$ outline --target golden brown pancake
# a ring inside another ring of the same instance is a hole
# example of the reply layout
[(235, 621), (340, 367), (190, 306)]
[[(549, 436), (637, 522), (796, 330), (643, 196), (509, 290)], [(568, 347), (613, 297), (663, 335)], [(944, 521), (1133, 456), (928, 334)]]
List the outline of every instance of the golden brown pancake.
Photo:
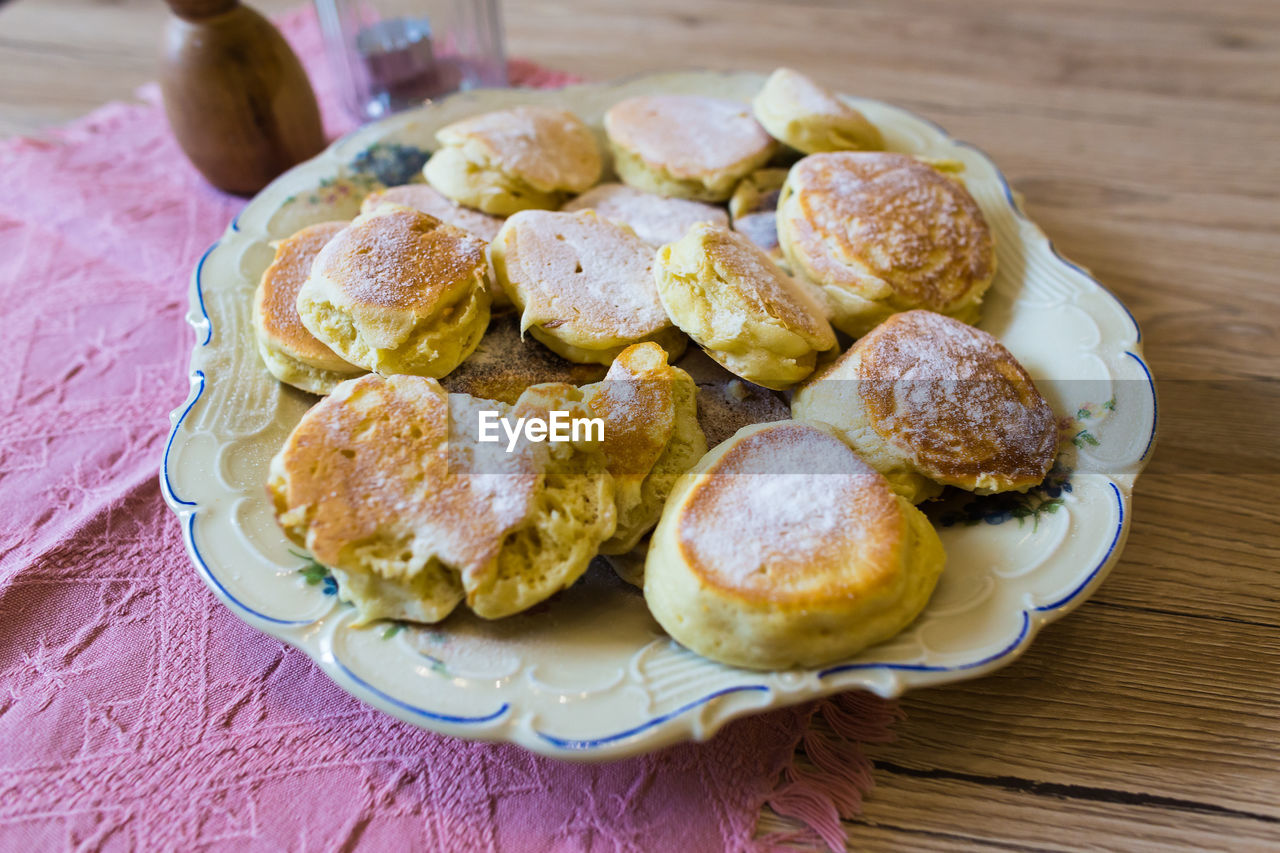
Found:
[(483, 241), (420, 211), (385, 204), (359, 217), (325, 245), (314, 261), (309, 278), (299, 291), (297, 308), (304, 326), (350, 363), (387, 375), (399, 373), (438, 377), (448, 373), (475, 349), (489, 320), (489, 298), (485, 284), (486, 262)]
[[(707, 583), (724, 592), (755, 602), (784, 602), (807, 606), (824, 595), (853, 595), (866, 583), (878, 583), (895, 568), (889, 558), (901, 544), (905, 534), (897, 516), (898, 503), (889, 488), (874, 488), (881, 478), (829, 434), (797, 422), (784, 422), (741, 438), (722, 456), (685, 498), (676, 535), (684, 560)], [(828, 574), (852, 551), (870, 568), (865, 574)]]
[(884, 148), (884, 141), (879, 131), (863, 114), (805, 75), (788, 68), (779, 68), (773, 72), (762, 89), (753, 100), (753, 113), (765, 129), (781, 142), (806, 154), (850, 150), (875, 150)]
[(603, 381), (582, 389), (587, 416), (604, 420), (604, 438), (601, 447), (608, 469), (614, 479), (618, 523), (614, 535), (600, 547), (603, 554), (619, 554), (631, 550), (656, 523), (676, 478), (690, 468), (707, 450), (706, 440), (697, 421), (696, 386), (687, 372), (668, 364), (667, 353), (656, 343), (648, 342), (629, 346), (618, 355)]
[(281, 381), (312, 393), (325, 394), (341, 381), (364, 373), (362, 369), (346, 362), (308, 331), (299, 318), (296, 306), (297, 295), (309, 274), (313, 260), (326, 243), (347, 226), (347, 222), (326, 222), (306, 227), (276, 244), (274, 260), (263, 274), (255, 294), (253, 310), (253, 321), (260, 352), (269, 370)]
[[(515, 457), (508, 477), (454, 476), (449, 457), (450, 418), (447, 395), (433, 379), (408, 376), (367, 376), (340, 386), (331, 396), (305, 414), (274, 461), (270, 485), (279, 521), (289, 536), (307, 547), (319, 562), (358, 579), (364, 577), (417, 590), (402, 616), (428, 622), (442, 620), (463, 598), (462, 574), (484, 572), (495, 561), (503, 538), (531, 514), (538, 480), (537, 468), (525, 456)], [(367, 619), (392, 615), (376, 598), (363, 604)]]
[(823, 307), (806, 288), (781, 271), (762, 250), (742, 234), (707, 223), (697, 223), (678, 242), (660, 248), (654, 262), (654, 274), (662, 304), (674, 323), (719, 363), (738, 376), (766, 387), (785, 388), (803, 379), (814, 370), (818, 354), (836, 347), (836, 337), (825, 317)]
[(992, 335), (936, 313), (918, 310), (894, 315), (864, 337), (835, 362), (817, 373), (798, 390), (792, 402), (795, 417), (829, 424), (868, 462), (886, 475), (899, 491), (915, 502), (937, 494), (943, 484), (986, 493), (1026, 489), (1043, 481), (1056, 455), (1058, 438), (1054, 414), (1026, 371)]
[(474, 442), (478, 411), (495, 409), (509, 417), (547, 414), (533, 402), (510, 407), (461, 395), (447, 395), (435, 380), (421, 377), (372, 375), (344, 383), (303, 417), (273, 461), (268, 485), (279, 522), (289, 537), (310, 549), (316, 560), (335, 571), (342, 595), (356, 604), (362, 619), (395, 618), (433, 623), (445, 617), (464, 597), (479, 616), (496, 619), (527, 608), (576, 580), (613, 529), (612, 483), (607, 474), (591, 472), (603, 466), (598, 453), (564, 445), (522, 443), (510, 454), (502, 446)]
[(493, 214), (506, 215), (525, 209), (556, 209), (571, 196), (585, 191), (597, 182), (604, 163), (591, 130), (571, 112), (546, 106), (522, 106), (478, 115), (449, 125), (436, 134), (441, 147), (427, 162), (423, 171), (428, 183), (456, 202)]
[(608, 109), (603, 122), (615, 157), (615, 169), (626, 183), (659, 195), (715, 202), (727, 200), (740, 179), (765, 163), (777, 148), (776, 143), (753, 118), (749, 106), (734, 101), (694, 95), (654, 95), (629, 98)]
[[(617, 517), (614, 500), (614, 486), (598, 444), (590, 435), (582, 441), (531, 444), (525, 440), (518, 449), (536, 458), (541, 473), (533, 513), (519, 529), (504, 540), (496, 562), (488, 571), (462, 576), (469, 606), (479, 616), (493, 620), (525, 610), (577, 581), (614, 531)], [(509, 413), (513, 420), (523, 417), (547, 419), (552, 410), (564, 410), (560, 403), (573, 388), (553, 383), (529, 387)], [(472, 444), (473, 449), (492, 448), (492, 461), (484, 466), (459, 457), (458, 445), (467, 450), (467, 443), (455, 441), (452, 457), (453, 468), (489, 473), (502, 470), (510, 464), (505, 449), (493, 444)], [(476, 410), (493, 408), (495, 403), (452, 394), (450, 403), (455, 421), (470, 429), (478, 422), (478, 412), (459, 412), (464, 405)]]
[(712, 451), (676, 484), (653, 536), (645, 568), (645, 597), (655, 618), (677, 641), (704, 656), (730, 664), (762, 669), (822, 665), (848, 656), (896, 634), (915, 618), (928, 600), (945, 559), (937, 536), (921, 513), (892, 492), (887, 482), (836, 437), (807, 423), (786, 421), (748, 427)]
[(996, 269), (993, 237), (976, 202), (959, 181), (907, 155), (885, 152), (842, 152), (810, 155), (792, 167), (779, 203), (777, 224), (781, 247), (794, 273), (818, 287), (826, 298), (834, 326), (851, 335), (860, 336), (891, 313), (922, 307), (972, 323), (978, 320), (982, 295), (990, 285)]
[(601, 383), (590, 387), (586, 405), (592, 416), (602, 418), (606, 425), (602, 449), (614, 474), (641, 479), (649, 472), (671, 439), (675, 428), (674, 368), (668, 366), (666, 352), (653, 343), (633, 345), (620, 353)]
[(628, 345), (654, 339), (675, 356), (684, 350), (685, 338), (672, 325), (659, 300), (653, 278), (653, 249), (628, 228), (604, 219), (589, 209), (575, 213), (524, 211), (510, 217), (489, 249), (495, 278), (522, 315), (522, 328), (559, 354), (575, 362), (609, 364)]
[[(495, 237), (504, 220), (460, 205), (426, 184), (407, 184), (373, 192), (362, 202), (361, 213), (369, 213), (383, 206), (391, 205), (411, 208), (427, 214), (468, 233), (487, 243)], [(504, 293), (495, 283), (487, 279), (487, 287), (490, 296), (491, 310), (497, 311), (511, 306)]]

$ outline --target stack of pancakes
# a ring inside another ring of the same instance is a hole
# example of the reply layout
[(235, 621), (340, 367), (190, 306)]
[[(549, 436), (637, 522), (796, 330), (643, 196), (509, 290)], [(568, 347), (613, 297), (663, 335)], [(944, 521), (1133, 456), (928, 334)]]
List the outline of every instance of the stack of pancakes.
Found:
[[(614, 177), (591, 129), (572, 113), (547, 107), (521, 107), (477, 115), (444, 128), (421, 181), (369, 194), (356, 220), (315, 224), (281, 241), (254, 298), (254, 322), (263, 363), (281, 382), (324, 397), (302, 418), (273, 462), (268, 488), (283, 531), (331, 570), (362, 618), (437, 623), (462, 603), (486, 619), (519, 613), (576, 581), (598, 554), (639, 587), (656, 620), (680, 643), (713, 659), (754, 669), (818, 665), (848, 657), (903, 630), (925, 608), (946, 559), (938, 536), (916, 505), (952, 487), (983, 494), (1031, 488), (1044, 480), (1058, 450), (1056, 419), (1028, 373), (994, 337), (974, 327), (996, 269), (992, 233), (957, 169), (887, 150), (882, 132), (859, 111), (798, 72), (780, 68), (749, 104), (698, 96), (644, 96), (619, 102), (603, 118)], [(514, 420), (564, 412), (604, 427), (560, 442), (478, 440), (481, 411)]]

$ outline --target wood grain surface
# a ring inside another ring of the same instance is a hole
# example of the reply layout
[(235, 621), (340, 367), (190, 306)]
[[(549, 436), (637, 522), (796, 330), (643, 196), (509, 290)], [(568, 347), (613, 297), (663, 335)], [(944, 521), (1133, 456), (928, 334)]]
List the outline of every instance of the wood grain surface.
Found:
[[(645, 4), (583, 0), (509, 0), (505, 8), (509, 53), (599, 79), (673, 67), (769, 69), (781, 63), (801, 68), (839, 90), (889, 100), (924, 114), (991, 155), (1064, 254), (1089, 268), (1128, 304), (1142, 325), (1146, 354), (1162, 392), (1159, 447), (1136, 488), (1133, 531), (1121, 563), (1091, 602), (1044, 632), (1024, 659), (991, 677), (907, 696), (897, 743), (871, 748), (878, 786), (860, 819), (850, 822), (851, 846), (862, 849), (1280, 849), (1280, 457), (1275, 448), (1280, 376), (1280, 4), (1274, 0), (800, 0), (651, 0)], [(0, 134), (27, 133), (77, 116), (152, 79), (163, 10), (154, 0), (17, 0), (0, 8)], [(255, 6), (270, 14), (291, 4), (267, 0)], [(762, 829), (782, 823), (766, 813)]]

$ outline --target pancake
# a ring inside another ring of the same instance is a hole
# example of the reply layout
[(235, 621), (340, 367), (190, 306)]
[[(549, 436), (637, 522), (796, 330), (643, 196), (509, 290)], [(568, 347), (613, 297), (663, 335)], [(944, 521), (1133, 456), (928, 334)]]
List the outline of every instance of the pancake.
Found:
[[(305, 414), (272, 462), (269, 487), (280, 524), (292, 540), (307, 547), (318, 562), (336, 571), (343, 597), (357, 604), (363, 621), (385, 617), (431, 622), (442, 620), (464, 597), (460, 571), (479, 571), (494, 561), (499, 541), (531, 514), (537, 472), (516, 467), (507, 482), (477, 478), (449, 479), (448, 450), (449, 421), (447, 396), (434, 380), (405, 376), (368, 376), (340, 385), (331, 396)], [(459, 514), (470, 520), (465, 528), (452, 521)], [(501, 485), (502, 499), (487, 490)], [(383, 595), (385, 588), (395, 588), (396, 596)]]
[[(504, 220), (460, 205), (426, 184), (419, 183), (396, 186), (370, 193), (364, 200), (361, 207), (361, 213), (369, 213), (383, 206), (390, 205), (408, 207), (427, 214), (464, 231), (487, 243), (495, 237)], [(490, 297), (491, 311), (509, 307), (510, 303), (501, 289), (487, 279), (487, 288)]]
[(275, 258), (263, 274), (255, 293), (252, 320), (259, 351), (268, 370), (280, 381), (314, 394), (327, 394), (340, 382), (366, 372), (345, 361), (307, 330), (298, 315), (296, 304), (297, 295), (308, 276), (313, 260), (327, 242), (347, 226), (347, 222), (325, 222), (306, 227), (275, 245)]
[(786, 261), (778, 241), (776, 211), (778, 201), (789, 170), (778, 168), (756, 170), (740, 182), (729, 202), (729, 208), (733, 229), (743, 234), (765, 251), (774, 262), (787, 269)]
[(444, 618), (464, 597), (478, 616), (496, 618), (523, 610), (576, 580), (613, 529), (612, 483), (606, 474), (577, 475), (579, 466), (600, 467), (599, 455), (566, 445), (523, 444), (510, 454), (501, 446), (473, 442), (478, 408), (495, 409), (512, 417), (540, 412), (533, 404), (513, 407), (446, 393), (435, 380), (421, 377), (372, 375), (344, 383), (304, 415), (272, 462), (268, 487), (278, 519), (286, 534), (334, 572), (342, 597), (357, 605), (360, 621), (389, 618), (431, 623)]
[(784, 144), (805, 154), (852, 150), (877, 150), (885, 148), (884, 141), (878, 129), (859, 111), (850, 106), (807, 76), (788, 68), (779, 68), (773, 72), (752, 102), (753, 114), (767, 132)]
[(857, 342), (848, 352), (813, 376), (793, 396), (795, 417), (827, 424), (861, 456), (890, 480), (896, 490), (914, 503), (937, 495), (945, 484), (981, 493), (1025, 490), (1041, 483), (1052, 465), (1058, 446), (1057, 422), (1050, 407), (1016, 358), (990, 334), (935, 313), (918, 310), (895, 315)]
[(456, 202), (494, 215), (507, 215), (526, 209), (558, 209), (569, 197), (584, 192), (598, 181), (604, 164), (592, 131), (571, 112), (546, 106), (521, 106), (471, 117), (442, 128), (436, 135), (440, 147), (425, 164), (423, 174), (430, 185)]
[(996, 263), (992, 235), (978, 206), (959, 181), (906, 155), (886, 152), (843, 152), (810, 155), (793, 166), (779, 200), (777, 226), (781, 247), (794, 274), (817, 287), (826, 299), (832, 325), (854, 337), (860, 336), (892, 313), (923, 307), (973, 324), (979, 319), (981, 299), (994, 277)]
[(672, 325), (659, 300), (652, 272), (653, 249), (628, 228), (601, 218), (592, 210), (573, 213), (527, 211), (511, 216), (489, 248), (495, 279), (522, 315), (521, 328), (560, 355), (574, 362), (610, 364), (626, 346), (653, 339), (676, 357), (685, 349), (685, 338)]
[(361, 213), (368, 213), (386, 204), (412, 208), (465, 231), (487, 243), (492, 241), (503, 223), (503, 218), (486, 214), (460, 205), (427, 184), (416, 183), (397, 186), (375, 191), (366, 196), (361, 207)]
[(614, 478), (617, 527), (613, 536), (601, 545), (602, 554), (620, 554), (630, 551), (657, 522), (666, 499), (678, 476), (686, 472), (707, 450), (707, 442), (698, 423), (696, 409), (697, 390), (691, 377), (684, 371), (667, 363), (667, 353), (653, 342), (628, 346), (615, 360), (602, 382), (582, 388), (586, 416), (604, 420), (604, 440), (601, 447), (608, 470)]
[(728, 217), (722, 208), (684, 199), (668, 198), (618, 183), (607, 183), (596, 186), (566, 204), (561, 210), (569, 212), (592, 208), (602, 218), (629, 226), (640, 238), (651, 245), (658, 246), (677, 240), (696, 222), (706, 222), (728, 225)]
[(664, 196), (714, 202), (726, 201), (741, 178), (767, 163), (778, 146), (752, 116), (750, 107), (735, 101), (692, 95), (656, 95), (634, 97), (617, 103), (605, 113), (604, 124), (614, 156), (614, 168), (626, 184)]
[(652, 614), (673, 639), (700, 655), (731, 665), (760, 669), (819, 666), (841, 660), (895, 635), (913, 621), (927, 603), (946, 559), (940, 541), (926, 518), (838, 439), (816, 426), (791, 421), (747, 427), (709, 453), (676, 484), (653, 536), (645, 566), (644, 595)]
[(675, 324), (729, 371), (754, 383), (778, 390), (803, 379), (815, 369), (817, 354), (836, 347), (836, 339), (821, 306), (808, 290), (781, 271), (758, 246), (745, 236), (721, 227), (699, 222), (681, 240), (658, 250), (653, 272), (662, 304)]
[(487, 268), (482, 240), (426, 214), (404, 207), (384, 205), (360, 216), (325, 245), (312, 264), (310, 276), (298, 292), (297, 309), (302, 322), (312, 334), (350, 363), (386, 375), (400, 373), (436, 377), (446, 375), (475, 349), (490, 319), (490, 302), (484, 279)]
[(579, 364), (564, 359), (534, 339), (521, 334), (519, 319), (516, 315), (509, 313), (493, 318), (475, 351), (460, 365), (439, 381), (448, 391), (513, 404), (527, 388), (542, 383), (566, 383), (577, 386), (599, 381), (604, 378), (607, 368), (599, 364)]
[[(529, 444), (526, 440), (516, 449), (534, 456), (541, 472), (532, 515), (516, 532), (503, 540), (496, 565), (489, 571), (463, 577), (468, 606), (482, 618), (495, 619), (521, 612), (573, 584), (586, 570), (604, 542), (612, 536), (616, 522), (613, 480), (607, 470), (599, 444), (588, 441)], [(511, 410), (510, 418), (532, 417), (546, 420), (570, 386), (538, 385), (527, 389)], [(454, 450), (451, 467), (491, 474), (503, 471), (511, 464), (504, 448), (493, 450), (495, 461), (483, 467), (473, 462), (469, 469)], [(451, 394), (450, 405), (456, 412), (463, 402), (476, 409), (494, 409), (494, 403)], [(469, 429), (478, 422), (475, 415), (458, 413), (453, 416)], [(464, 528), (470, 523), (466, 515), (459, 515), (454, 522)], [(498, 449), (502, 444), (472, 446)]]

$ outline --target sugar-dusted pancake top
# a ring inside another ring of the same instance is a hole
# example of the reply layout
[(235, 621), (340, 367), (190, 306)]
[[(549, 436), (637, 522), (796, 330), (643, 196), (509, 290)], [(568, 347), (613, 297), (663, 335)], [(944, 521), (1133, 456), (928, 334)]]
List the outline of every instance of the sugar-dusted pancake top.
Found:
[(859, 392), (876, 431), (912, 454), (922, 474), (944, 481), (960, 481), (985, 476), (1012, 483), (1040, 483), (1054, 460), (1058, 442), (1055, 415), (1025, 370), (1002, 344), (988, 333), (936, 313), (919, 310), (894, 315), (858, 342), (849, 352), (858, 354), (858, 377), (841, 377), (838, 360), (819, 380), (844, 378), (860, 380)]
[(793, 245), (822, 282), (855, 286), (866, 272), (888, 283), (901, 301), (939, 311), (966, 296), (975, 284), (985, 284), (993, 274), (995, 262), (992, 235), (976, 202), (960, 183), (908, 155), (885, 152), (839, 152), (810, 155), (797, 163), (790, 172), (787, 189), (799, 215), (789, 207), (778, 215), (789, 216)]
[(278, 243), (274, 259), (263, 275), (258, 304), (262, 331), (271, 338), (286, 346), (295, 357), (322, 363), (331, 361), (341, 365), (346, 365), (331, 349), (314, 337), (301, 322), (296, 306), (298, 292), (308, 277), (314, 260), (328, 242), (347, 226), (348, 222), (324, 222), (306, 227)]
[(498, 170), (515, 176), (537, 189), (546, 192), (562, 189), (580, 193), (593, 185), (599, 178), (604, 163), (592, 131), (570, 111), (544, 106), (519, 106), (513, 108), (489, 112), (459, 121), (440, 130), (436, 137), (442, 145), (465, 147), (472, 162), (483, 162)]
[(408, 207), (430, 215), (448, 224), (461, 229), (487, 242), (491, 241), (501, 226), (504, 219), (461, 206), (427, 184), (420, 183), (396, 186), (373, 192), (365, 198), (361, 208), (361, 213), (367, 213), (382, 205), (388, 204)]
[(828, 90), (818, 84), (806, 75), (789, 68), (778, 68), (770, 76), (767, 86), (769, 94), (785, 101), (792, 111), (814, 117), (839, 118), (857, 117), (858, 113)]
[(403, 375), (385, 377), (369, 375), (345, 383), (305, 414), (282, 450), (288, 491), (280, 496), (289, 508), (310, 507), (308, 544), (321, 564), (342, 565), (342, 549), (361, 543), (396, 541), (401, 530), (420, 543), (425, 542), (444, 563), (464, 573), (481, 570), (495, 558), (506, 533), (521, 525), (534, 510), (540, 474), (533, 457), (520, 453), (504, 454), (498, 469), (492, 459), (478, 464), (450, 447), (450, 399), (434, 379)]
[(728, 225), (728, 217), (723, 209), (712, 205), (686, 199), (668, 198), (619, 183), (607, 183), (596, 186), (563, 206), (562, 211), (594, 209), (600, 217), (625, 224), (631, 227), (641, 239), (653, 245), (662, 245), (679, 239), (694, 223), (705, 222)]
[(753, 102), (754, 113), (764, 127), (778, 139), (806, 153), (862, 149), (875, 150), (884, 147), (882, 135), (862, 114), (807, 76), (792, 69), (780, 68), (773, 72)]
[(708, 174), (730, 169), (746, 160), (758, 157), (774, 145), (773, 140), (754, 118), (749, 105), (730, 100), (694, 95), (653, 95), (633, 97), (615, 104), (605, 115), (605, 126), (612, 142), (632, 152), (650, 166), (663, 169), (678, 179), (698, 179)]
[(594, 211), (565, 212), (523, 211), (508, 218), (505, 251), (507, 276), (522, 291), (524, 321), (549, 330), (568, 323), (582, 334), (615, 339), (640, 339), (670, 325), (653, 280), (653, 248), (625, 227), (598, 217)]
[(485, 241), (434, 217), (405, 207), (384, 206), (360, 217), (326, 244), (316, 259), (311, 275), (325, 278), (341, 289), (354, 303), (410, 311), (426, 308), (429, 312), (438, 300), (485, 269)]
[(702, 238), (702, 247), (707, 259), (727, 285), (728, 293), (721, 294), (721, 299), (738, 306), (751, 317), (762, 319), (775, 318), (787, 328), (813, 340), (820, 349), (828, 349), (836, 345), (835, 335), (825, 318), (823, 308), (805, 287), (786, 274), (746, 235), (723, 228), (699, 226), (698, 231)]
[(656, 343), (647, 342), (629, 347), (616, 357), (604, 380), (594, 388), (588, 402), (589, 416), (602, 418), (606, 424), (602, 449), (614, 475), (647, 475), (662, 454), (674, 432), (676, 415), (674, 383), (679, 375), (676, 369), (667, 364), (667, 353)]
[(803, 422), (785, 421), (742, 438), (702, 474), (683, 504), (677, 535), (684, 560), (705, 583), (741, 599), (795, 604), (810, 599), (857, 596), (859, 592), (884, 583), (900, 566), (899, 555), (905, 530), (899, 504), (885, 480), (836, 437)]

